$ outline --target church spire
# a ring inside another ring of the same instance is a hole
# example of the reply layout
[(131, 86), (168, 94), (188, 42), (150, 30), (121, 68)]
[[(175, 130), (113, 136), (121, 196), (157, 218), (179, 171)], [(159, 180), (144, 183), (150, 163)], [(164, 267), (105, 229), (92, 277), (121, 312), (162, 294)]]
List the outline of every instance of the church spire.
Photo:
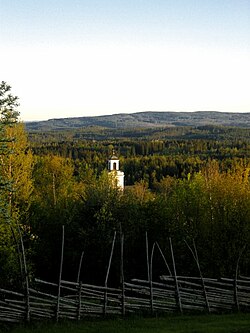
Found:
[(113, 149), (112, 155), (109, 160), (108, 167), (109, 171), (118, 171), (119, 169), (119, 160), (117, 156), (115, 154), (115, 150)]
[(123, 190), (124, 188), (124, 172), (120, 171), (119, 158), (116, 156), (115, 151), (113, 148), (112, 155), (108, 162), (108, 167), (109, 173), (112, 177), (112, 179), (115, 179), (117, 187)]

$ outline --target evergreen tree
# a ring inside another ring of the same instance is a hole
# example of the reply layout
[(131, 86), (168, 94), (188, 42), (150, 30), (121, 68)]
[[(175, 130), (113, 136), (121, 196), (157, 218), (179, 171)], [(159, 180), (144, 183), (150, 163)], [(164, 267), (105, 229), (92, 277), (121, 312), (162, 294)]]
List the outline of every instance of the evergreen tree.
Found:
[[(14, 138), (6, 137), (6, 127), (16, 124), (18, 119), (19, 113), (16, 109), (18, 106), (18, 97), (14, 96), (10, 93), (11, 87), (5, 83), (7, 82), (2, 81), (0, 85), (0, 156), (2, 160), (4, 158), (11, 153), (11, 149), (8, 143), (14, 141)], [(1, 200), (0, 205), (0, 209), (2, 217), (7, 221), (10, 219), (9, 202), (9, 197), (13, 191), (12, 183), (10, 179), (6, 178), (6, 174), (4, 174), (1, 169), (0, 176), (0, 196)]]
[[(11, 198), (14, 190), (12, 181), (13, 180), (6, 176), (1, 167), (0, 174), (0, 247), (0, 259), (1, 273), (0, 280), (2, 285), (7, 281), (10, 283), (15, 283), (18, 270), (18, 263), (15, 248), (16, 247), (13, 238), (15, 239), (17, 244), (15, 228), (14, 229), (11, 213)], [(15, 125), (18, 120), (19, 112), (17, 111), (18, 103), (18, 97), (11, 94), (11, 87), (6, 82), (2, 81), (0, 85), (0, 159), (3, 161), (12, 153), (10, 144), (15, 139), (6, 135), (6, 128)], [(1, 165), (4, 166), (4, 161)]]
[(1, 285), (10, 284), (17, 286), (22, 279), (20, 279), (20, 268), (22, 274), (23, 263), (22, 263), (20, 242), (21, 236), (20, 215), (20, 211), (25, 212), (24, 203), (27, 206), (31, 192), (31, 171), (32, 169), (31, 154), (28, 150), (27, 141), (24, 130), (23, 125), (18, 122), (19, 111), (17, 111), (18, 103), (18, 97), (11, 95), (11, 87), (2, 81), (0, 85), (0, 213), (0, 262), (1, 272), (0, 277)]

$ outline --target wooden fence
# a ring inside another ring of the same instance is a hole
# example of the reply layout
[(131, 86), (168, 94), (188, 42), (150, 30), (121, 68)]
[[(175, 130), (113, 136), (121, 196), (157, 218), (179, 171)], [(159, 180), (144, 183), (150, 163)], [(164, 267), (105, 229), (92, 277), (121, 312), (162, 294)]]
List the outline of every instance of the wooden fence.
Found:
[[(171, 240), (169, 238), (172, 261), (172, 272), (157, 242), (152, 245), (151, 255), (149, 255), (147, 233), (146, 237), (146, 252), (148, 275), (147, 280), (133, 279), (126, 283), (123, 271), (123, 234), (120, 239), (121, 248), (120, 273), (120, 288), (112, 288), (108, 286), (108, 281), (116, 237), (115, 232), (112, 244), (105, 281), (103, 287), (80, 282), (80, 272), (83, 258), (82, 254), (79, 266), (77, 282), (66, 281), (62, 279), (64, 246), (64, 227), (63, 230), (60, 268), (58, 284), (36, 278), (31, 285), (27, 277), (27, 269), (24, 279), (24, 293), (0, 289), (0, 321), (15, 322), (49, 319), (58, 321), (62, 319), (80, 320), (85, 317), (115, 315), (122, 316), (130, 314), (149, 314), (153, 315), (177, 312), (181, 313), (204, 312), (210, 313), (240, 311), (250, 312), (250, 277), (238, 276), (238, 260), (234, 279), (224, 278), (219, 279), (203, 278), (196, 249), (194, 242), (192, 248), (187, 244), (193, 255), (198, 267), (199, 277), (178, 276), (176, 272), (174, 254)], [(153, 281), (153, 256), (156, 248), (158, 248), (169, 274), (160, 277), (159, 282)], [(25, 254), (23, 250), (23, 259), (25, 264)]]
[(177, 287), (175, 278), (171, 276), (162, 276), (162, 281), (161, 283), (135, 279), (129, 282), (124, 282), (120, 288), (113, 288), (66, 281), (62, 280), (60, 287), (60, 295), (58, 298), (58, 284), (36, 279), (35, 282), (36, 287), (29, 288), (28, 302), (26, 294), (0, 289), (0, 321), (17, 322), (22, 322), (28, 320), (40, 320), (45, 319), (58, 320), (62, 319), (79, 320), (89, 316), (123, 315), (135, 313), (143, 314), (147, 313), (151, 315), (178, 312), (182, 313), (201, 312), (213, 312), (250, 311), (250, 278), (241, 277), (237, 280), (233, 279), (214, 279), (204, 278), (202, 282), (200, 278), (177, 276)]

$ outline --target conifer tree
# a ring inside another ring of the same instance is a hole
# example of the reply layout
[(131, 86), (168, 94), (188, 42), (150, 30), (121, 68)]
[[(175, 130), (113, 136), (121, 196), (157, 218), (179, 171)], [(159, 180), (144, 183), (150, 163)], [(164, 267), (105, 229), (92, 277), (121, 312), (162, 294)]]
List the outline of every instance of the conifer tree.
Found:
[[(27, 184), (29, 192), (31, 179), (26, 178), (25, 164), (27, 167), (27, 156), (30, 161), (30, 155), (26, 149), (27, 143), (24, 139), (25, 135), (22, 124), (18, 123), (19, 112), (17, 110), (18, 104), (18, 97), (11, 94), (11, 88), (6, 82), (2, 81), (0, 85), (0, 260), (1, 272), (0, 279), (1, 285), (8, 284), (12, 284), (16, 286), (20, 280), (19, 269), (21, 269), (21, 276), (23, 273), (23, 264), (24, 256), (22, 259), (20, 245), (23, 244), (19, 221), (19, 210), (16, 203), (17, 197), (27, 198), (25, 189)], [(18, 256), (15, 254), (17, 249)], [(24, 250), (21, 251), (24, 255)], [(31, 168), (26, 168), (26, 170)]]
[[(7, 156), (11, 153), (11, 149), (8, 143), (9, 143), (15, 139), (11, 138), (6, 135), (6, 128), (13, 125), (17, 123), (19, 114), (17, 110), (18, 105), (19, 105), (17, 96), (13, 96), (10, 92), (11, 88), (6, 82), (2, 81), (0, 85), (0, 157), (3, 158)], [(10, 179), (6, 178), (1, 167), (0, 174), (0, 209), (1, 215), (6, 221), (10, 219), (9, 202), (9, 197), (13, 191), (12, 186), (13, 185)]]

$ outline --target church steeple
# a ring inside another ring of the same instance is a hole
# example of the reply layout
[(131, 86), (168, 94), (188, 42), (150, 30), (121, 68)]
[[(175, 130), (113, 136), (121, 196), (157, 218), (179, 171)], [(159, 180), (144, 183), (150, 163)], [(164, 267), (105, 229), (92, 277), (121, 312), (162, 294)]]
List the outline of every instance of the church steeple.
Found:
[(116, 155), (114, 150), (113, 149), (112, 155), (109, 160), (108, 163), (108, 167), (109, 173), (112, 177), (113, 180), (114, 178), (116, 182), (115, 186), (116, 186), (122, 190), (124, 189), (124, 172), (123, 172), (119, 170), (120, 166), (119, 159)]
[(115, 154), (114, 148), (113, 151), (112, 155), (109, 160), (108, 167), (109, 171), (119, 171), (119, 160), (117, 156)]

